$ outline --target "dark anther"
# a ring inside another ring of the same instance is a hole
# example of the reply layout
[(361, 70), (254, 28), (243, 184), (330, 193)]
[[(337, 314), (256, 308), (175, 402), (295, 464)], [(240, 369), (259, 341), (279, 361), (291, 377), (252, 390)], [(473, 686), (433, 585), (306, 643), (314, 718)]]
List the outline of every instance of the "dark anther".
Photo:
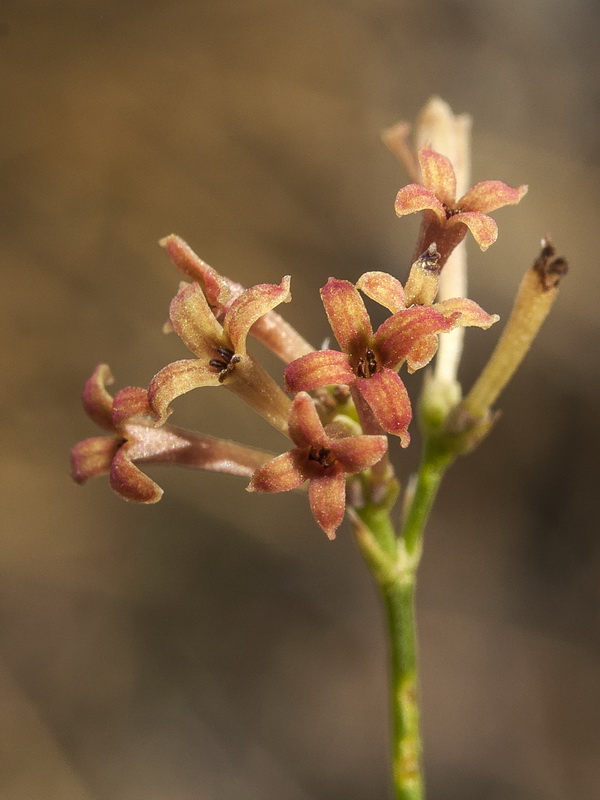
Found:
[(556, 257), (556, 251), (552, 243), (549, 239), (542, 240), (542, 249), (533, 266), (536, 271), (545, 290), (549, 290), (557, 286), (561, 279), (568, 272), (568, 263), (564, 257)]
[(377, 370), (377, 363), (374, 352), (370, 349), (366, 349), (365, 356), (359, 359), (356, 369), (356, 373), (359, 378), (367, 378), (372, 376)]
[(462, 213), (462, 209), (458, 208), (459, 209), (455, 209), (450, 207), (444, 203), (442, 203), (445, 212), (446, 218), (447, 219), (449, 219), (454, 216), (458, 214)]
[(223, 382), (226, 377), (232, 372), (233, 368), (241, 359), (241, 357), (237, 355), (229, 348), (223, 346), (216, 348), (216, 352), (222, 357), (219, 359), (211, 359), (209, 362), (209, 366), (216, 368), (219, 373), (219, 382)]
[(442, 255), (437, 251), (437, 247), (435, 241), (429, 245), (426, 251), (421, 254), (417, 259), (417, 263), (424, 269), (431, 272), (438, 272), (441, 268), (437, 265)]
[(325, 448), (319, 448), (311, 447), (308, 456), (309, 460), (315, 461), (325, 468), (332, 467), (336, 460), (329, 449)]

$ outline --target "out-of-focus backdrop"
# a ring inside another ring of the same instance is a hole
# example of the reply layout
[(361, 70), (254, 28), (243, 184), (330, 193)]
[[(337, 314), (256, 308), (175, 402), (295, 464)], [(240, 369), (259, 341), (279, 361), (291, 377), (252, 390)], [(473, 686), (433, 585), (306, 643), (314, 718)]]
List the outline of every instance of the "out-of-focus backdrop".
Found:
[[(317, 346), (329, 332), (317, 292), (330, 275), (355, 280), (364, 270), (385, 269), (405, 278), (418, 221), (396, 219), (392, 200), (406, 177), (378, 139), (381, 128), (414, 115), (434, 92), (474, 118), (474, 180), (494, 178), (531, 187), (520, 207), (499, 210), (500, 240), (483, 256), (470, 243), (471, 297), (506, 318), (516, 286), (546, 233), (573, 265), (556, 308), (523, 368), (500, 402), (503, 415), (489, 441), (451, 470), (429, 526), (419, 592), (425, 763), (431, 800), (592, 800), (600, 795), (600, 710), (598, 478), (600, 376), (598, 336), (599, 6), (591, 0), (478, 0), (323, 0), (144, 0), (2, 0), (0, 14), (2, 211), (0, 218), (1, 319), (0, 796), (12, 800), (387, 800), (388, 790), (385, 652), (378, 598), (345, 525), (332, 545), (313, 523), (304, 496), (250, 496), (239, 479), (163, 468), (151, 471), (166, 491), (157, 507), (136, 507), (119, 500), (101, 478), (80, 489), (68, 477), (69, 445), (96, 432), (79, 405), (80, 388), (98, 361), (110, 363), (118, 387), (146, 383), (161, 366), (188, 353), (177, 338), (160, 331), (179, 278), (156, 241), (169, 232), (179, 232), (211, 264), (247, 285), (293, 274), (293, 302), (284, 312)], [(226, 392), (206, 389), (178, 400), (175, 422), (276, 450), (283, 441)], [(461, 378), (470, 384), (500, 332), (469, 332)], [(394, 452), (404, 477), (414, 467), (418, 436), (410, 453)]]

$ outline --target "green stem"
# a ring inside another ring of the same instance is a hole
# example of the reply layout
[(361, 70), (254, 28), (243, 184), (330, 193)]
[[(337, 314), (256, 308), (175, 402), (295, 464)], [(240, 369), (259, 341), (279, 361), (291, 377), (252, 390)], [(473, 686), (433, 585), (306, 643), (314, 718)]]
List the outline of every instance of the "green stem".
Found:
[(416, 558), (418, 563), (421, 553), (423, 532), (439, 487), (446, 470), (454, 459), (454, 454), (437, 440), (429, 438), (425, 442), (413, 497), (405, 517), (401, 533), (401, 538), (408, 554)]
[(354, 520), (357, 541), (380, 589), (386, 614), (389, 641), (392, 732), (392, 770), (395, 800), (425, 800), (421, 763), (421, 742), (419, 718), (417, 643), (415, 616), (415, 599), (416, 573), (421, 555), (423, 530), (442, 478), (454, 456), (439, 440), (428, 439), (425, 444), (414, 493), (400, 537), (397, 538), (391, 521), (389, 505), (367, 504), (357, 512)]
[(390, 674), (392, 737), (392, 770), (395, 800), (424, 800), (421, 767), (421, 741), (420, 737), (417, 677), (417, 654), (414, 609), (414, 597), (416, 561), (408, 557), (402, 542), (397, 541), (391, 521), (389, 509), (368, 505), (359, 511), (354, 521), (357, 541), (380, 589), (386, 614), (390, 656)]
[(398, 581), (381, 589), (386, 612), (390, 646), (390, 665), (392, 716), (392, 772), (396, 800), (424, 800), (424, 791), (421, 767), (421, 743), (419, 717), (416, 632), (414, 608), (415, 575), (411, 578)]

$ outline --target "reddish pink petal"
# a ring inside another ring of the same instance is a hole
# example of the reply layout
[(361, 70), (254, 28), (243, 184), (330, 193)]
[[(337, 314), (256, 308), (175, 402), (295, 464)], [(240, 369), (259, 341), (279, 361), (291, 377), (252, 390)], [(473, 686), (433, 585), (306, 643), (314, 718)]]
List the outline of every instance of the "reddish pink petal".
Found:
[(447, 331), (454, 327), (454, 318), (446, 319), (442, 313), (429, 306), (411, 306), (411, 307), (390, 317), (380, 326), (375, 335), (376, 350), (384, 367), (394, 368), (404, 360), (413, 349), (416, 343), (423, 337)]
[(71, 451), (71, 476), (76, 483), (81, 484), (93, 477), (108, 473), (110, 471), (111, 463), (117, 451), (122, 444), (122, 440), (115, 436), (100, 436), (86, 439), (76, 444)]
[(291, 301), (290, 286), (291, 277), (287, 276), (282, 279), (281, 285), (269, 284), (259, 284), (246, 290), (232, 302), (225, 315), (224, 324), (224, 330), (225, 334), (231, 342), (234, 352), (242, 355), (246, 353), (246, 339), (249, 331), (254, 323), (282, 302), (287, 302)]
[(360, 472), (371, 467), (380, 461), (387, 451), (388, 441), (386, 436), (360, 435), (337, 440), (331, 440), (329, 445), (332, 453), (346, 473), (353, 473)]
[(525, 184), (515, 189), (500, 181), (491, 180), (476, 184), (456, 203), (457, 207), (468, 212), (477, 212), (485, 214), (507, 205), (518, 204), (529, 189)]
[(376, 271), (372, 271), (362, 275), (355, 286), (370, 298), (394, 313), (402, 310), (406, 308), (405, 297), (405, 293), (400, 281), (388, 273)]
[(118, 392), (115, 396), (113, 405), (112, 418), (115, 429), (119, 429), (125, 421), (134, 417), (142, 415), (153, 415), (153, 411), (149, 402), (147, 390), (137, 387), (126, 387)]
[(113, 430), (112, 414), (113, 398), (107, 390), (105, 385), (113, 383), (113, 377), (107, 364), (99, 364), (85, 384), (82, 394), (82, 402), (86, 413), (91, 420), (104, 429), (109, 431)]
[(321, 474), (312, 478), (309, 487), (309, 498), (311, 510), (317, 522), (331, 541), (335, 537), (336, 531), (342, 522), (345, 514), (346, 503), (345, 490), (345, 473), (341, 470), (336, 470), (334, 466)]
[(290, 414), (288, 426), (290, 438), (298, 447), (325, 446), (327, 442), (327, 437), (311, 397), (305, 392), (300, 392), (295, 396)]
[(348, 356), (344, 353), (332, 350), (325, 350), (312, 352), (292, 362), (284, 371), (285, 383), (285, 391), (292, 393), (303, 391), (310, 391), (324, 386), (341, 384), (346, 385), (352, 385), (356, 379), (349, 362)]
[(396, 215), (400, 217), (406, 215), (426, 210), (430, 210), (435, 213), (439, 220), (443, 222), (447, 219), (444, 207), (440, 201), (433, 192), (418, 184), (411, 184), (402, 188), (397, 194), (395, 202), (395, 207)]
[(446, 156), (429, 149), (421, 149), (418, 155), (422, 173), (424, 186), (436, 195), (439, 201), (450, 207), (454, 207), (456, 195), (456, 179), (454, 169), (451, 162)]
[(439, 340), (437, 335), (427, 335), (416, 340), (410, 351), (406, 354), (406, 365), (409, 373), (413, 373), (417, 370), (422, 368), (428, 364), (437, 352)]
[(189, 359), (171, 363), (154, 376), (148, 388), (148, 397), (151, 407), (158, 418), (159, 425), (163, 423), (170, 413), (169, 405), (176, 398), (196, 388), (204, 386), (219, 386), (219, 376), (215, 369), (197, 360)]
[(298, 488), (308, 477), (304, 463), (306, 458), (305, 454), (294, 449), (277, 457), (258, 468), (255, 472), (247, 489), (254, 492), (281, 492)]
[(449, 219), (447, 223), (448, 227), (450, 228), (456, 225), (464, 224), (471, 232), (474, 238), (482, 251), (484, 251), (496, 241), (498, 233), (497, 223), (490, 217), (481, 213), (473, 212), (463, 212), (457, 214)]
[(435, 304), (435, 309), (439, 311), (447, 318), (451, 317), (455, 319), (454, 326), (459, 327), (475, 326), (480, 328), (487, 329), (492, 325), (499, 320), (499, 316), (487, 314), (478, 304), (471, 300), (463, 298), (453, 298)]
[(159, 502), (164, 492), (159, 486), (132, 463), (127, 454), (126, 445), (118, 450), (112, 462), (110, 473), (110, 484), (114, 491), (127, 500), (138, 503), (149, 504)]
[(408, 446), (410, 439), (407, 429), (412, 417), (412, 412), (409, 398), (405, 387), (399, 376), (394, 372), (385, 368), (382, 372), (373, 374), (370, 378), (358, 379), (357, 384), (358, 389), (370, 407), (377, 421), (386, 432), (399, 436), (402, 447)]
[(230, 343), (224, 334), (221, 325), (216, 319), (208, 304), (204, 294), (199, 284), (184, 284), (170, 304), (170, 319), (173, 327), (187, 347), (199, 358), (207, 362), (215, 356), (215, 349), (220, 346), (229, 347)]
[(197, 255), (181, 237), (172, 234), (158, 241), (160, 245), (165, 248), (173, 264), (185, 275), (192, 280), (201, 284), (210, 306), (215, 307), (224, 306), (231, 298), (231, 289), (226, 280), (220, 274), (201, 259)]
[(373, 333), (370, 320), (363, 301), (355, 286), (348, 281), (330, 278), (327, 283), (321, 290), (321, 296), (329, 322), (341, 350), (350, 355), (358, 352), (368, 347)]

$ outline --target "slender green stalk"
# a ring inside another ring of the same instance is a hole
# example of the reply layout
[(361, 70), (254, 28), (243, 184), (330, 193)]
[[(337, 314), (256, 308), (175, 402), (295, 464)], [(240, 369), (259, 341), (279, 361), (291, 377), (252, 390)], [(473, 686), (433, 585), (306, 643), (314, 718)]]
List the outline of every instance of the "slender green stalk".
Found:
[(421, 742), (419, 721), (420, 717), (418, 695), (416, 630), (414, 608), (415, 575), (381, 587), (386, 612), (390, 647), (390, 667), (392, 718), (392, 773), (396, 800), (421, 800), (425, 797), (421, 767)]
[(414, 493), (406, 518), (401, 537), (397, 539), (390, 517), (389, 506), (368, 503), (352, 517), (359, 546), (379, 586), (386, 614), (390, 657), (390, 687), (392, 734), (392, 772), (395, 800), (425, 800), (421, 763), (421, 745), (418, 688), (417, 635), (415, 619), (415, 599), (416, 573), (420, 559), (422, 534), (433, 502), (445, 470), (452, 460), (452, 454), (431, 439), (425, 445)]
[(424, 443), (423, 453), (411, 502), (406, 514), (401, 533), (401, 538), (408, 554), (417, 558), (417, 564), (421, 553), (423, 532), (444, 473), (454, 458), (453, 453), (441, 445), (437, 440), (429, 438)]

